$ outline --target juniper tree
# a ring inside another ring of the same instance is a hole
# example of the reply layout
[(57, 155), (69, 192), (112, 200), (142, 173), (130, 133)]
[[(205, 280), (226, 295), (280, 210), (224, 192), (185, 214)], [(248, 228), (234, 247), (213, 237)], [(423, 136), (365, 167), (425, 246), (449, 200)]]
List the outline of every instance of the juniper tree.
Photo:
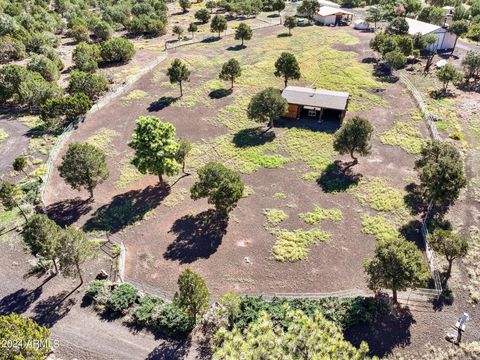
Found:
[(167, 75), (169, 79), (172, 84), (178, 83), (180, 88), (180, 96), (183, 97), (183, 82), (188, 81), (190, 76), (190, 71), (186, 65), (180, 59), (176, 58), (173, 61), (167, 71)]
[(252, 37), (253, 33), (251, 27), (245, 23), (241, 22), (243, 23), (240, 23), (235, 32), (235, 40), (241, 40), (241, 45), (243, 48), (244, 44), (245, 39), (246, 40), (250, 40)]
[(196, 200), (203, 198), (207, 198), (209, 204), (213, 204), (219, 215), (223, 217), (227, 217), (230, 211), (234, 209), (243, 195), (244, 185), (239, 175), (234, 171), (219, 163), (209, 162), (198, 170), (198, 180), (191, 188), (191, 199)]
[(196, 324), (197, 320), (208, 310), (210, 297), (210, 293), (204, 280), (196, 273), (189, 269), (185, 269), (180, 275), (177, 281), (178, 287), (179, 289), (174, 298), (174, 302), (187, 313), (193, 324)]
[(80, 190), (84, 188), (88, 190), (90, 194), (90, 199), (94, 196), (93, 191), (96, 186), (100, 184), (109, 177), (109, 172), (106, 163), (106, 154), (100, 149), (95, 146), (88, 143), (81, 144), (79, 143), (69, 144), (66, 154), (62, 158), (62, 162), (58, 169), (61, 177), (65, 180), (66, 183), (76, 190)]
[(231, 82), (231, 89), (233, 89), (235, 79), (236, 79), (241, 76), (241, 67), (239, 62), (235, 59), (231, 59), (224, 63), (220, 72), (219, 77), (220, 79)]
[(371, 150), (370, 139), (374, 129), (368, 120), (357, 116), (348, 120), (335, 135), (334, 145), (334, 149), (342, 155), (348, 153), (353, 160), (353, 164), (357, 164), (359, 159), (353, 154), (357, 153), (362, 156), (370, 154)]
[(284, 84), (286, 88), (289, 80), (292, 79), (298, 80), (301, 76), (300, 69), (299, 65), (293, 53), (283, 52), (280, 56), (275, 63), (275, 69), (274, 75), (277, 77), (282, 77), (284, 80)]

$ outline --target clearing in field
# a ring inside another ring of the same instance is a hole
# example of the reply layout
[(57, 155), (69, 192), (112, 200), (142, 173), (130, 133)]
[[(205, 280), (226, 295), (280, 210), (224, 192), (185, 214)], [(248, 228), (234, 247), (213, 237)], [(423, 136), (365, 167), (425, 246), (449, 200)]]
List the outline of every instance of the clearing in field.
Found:
[[(128, 280), (173, 290), (178, 273), (188, 266), (204, 277), (213, 293), (218, 294), (231, 290), (247, 293), (332, 291), (366, 287), (362, 267), (363, 258), (371, 256), (377, 239), (400, 234), (413, 238), (417, 233), (404, 230), (416, 224), (404, 200), (404, 187), (414, 179), (413, 162), (426, 133), (423, 123), (415, 116), (415, 105), (408, 96), (392, 98), (403, 90), (400, 85), (384, 83), (374, 77), (370, 66), (361, 62), (360, 54), (368, 57), (368, 34), (354, 33), (351, 29), (310, 27), (296, 28), (292, 37), (284, 36), (282, 27), (271, 27), (255, 31), (253, 39), (242, 49), (230, 36), (218, 41), (187, 46), (169, 53), (167, 60), (141, 79), (129, 93), (93, 115), (82, 124), (69, 142), (94, 141), (107, 150), (110, 179), (95, 190), (96, 203), (88, 204), (66, 186), (57, 174), (53, 175), (47, 198), (52, 214), (65, 222), (76, 224), (91, 232), (109, 231), (124, 239), (127, 249), (126, 276)], [(372, 153), (345, 175), (340, 176), (341, 158), (333, 151), (333, 137), (340, 124), (333, 121), (323, 122), (280, 120), (272, 131), (263, 133), (262, 125), (247, 119), (246, 108), (252, 95), (268, 86), (283, 88), (283, 80), (274, 76), (274, 62), (284, 50), (294, 53), (300, 64), (302, 78), (290, 84), (349, 92), (352, 98), (347, 118), (357, 114), (368, 118), (375, 128)], [(171, 186), (166, 192), (156, 187), (156, 178), (142, 175), (129, 163), (133, 153), (127, 146), (139, 115), (154, 115), (175, 125), (178, 137), (189, 139), (194, 145), (187, 161), (187, 170), (192, 176), (168, 179)], [(209, 161), (217, 161), (240, 172), (246, 187), (243, 197), (227, 222), (217, 220), (206, 201), (192, 201), (188, 193), (197, 169)], [(190, 82), (184, 85), (184, 96), (180, 99), (178, 86), (169, 84), (165, 71), (175, 57), (187, 63), (192, 73)], [(242, 66), (242, 74), (231, 93), (228, 84), (218, 79), (221, 65), (230, 58), (236, 58)]]

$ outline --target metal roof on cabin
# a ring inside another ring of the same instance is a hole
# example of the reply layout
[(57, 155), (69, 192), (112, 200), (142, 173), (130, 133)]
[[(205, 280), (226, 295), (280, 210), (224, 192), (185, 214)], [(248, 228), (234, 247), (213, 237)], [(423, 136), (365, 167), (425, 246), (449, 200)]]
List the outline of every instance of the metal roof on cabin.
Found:
[(418, 33), (425, 35), (439, 30), (443, 30), (443, 32), (446, 32), (446, 30), (439, 26), (432, 24), (424, 22), (409, 18), (405, 18), (409, 26), (409, 35), (413, 36), (414, 35)]
[(325, 6), (321, 6), (318, 12), (316, 13), (320, 16), (325, 16), (338, 15), (336, 14), (343, 15), (353, 15), (353, 13), (337, 8), (333, 7)]
[(293, 104), (310, 106), (320, 108), (339, 110), (346, 110), (349, 94), (345, 92), (332, 91), (321, 89), (315, 89), (292, 86), (288, 86), (282, 91), (282, 96), (286, 99), (288, 103)]
[(334, 2), (327, 0), (318, 0), (318, 2), (320, 5), (321, 6), (327, 6), (335, 8), (339, 8), (341, 7), (340, 4), (338, 4)]

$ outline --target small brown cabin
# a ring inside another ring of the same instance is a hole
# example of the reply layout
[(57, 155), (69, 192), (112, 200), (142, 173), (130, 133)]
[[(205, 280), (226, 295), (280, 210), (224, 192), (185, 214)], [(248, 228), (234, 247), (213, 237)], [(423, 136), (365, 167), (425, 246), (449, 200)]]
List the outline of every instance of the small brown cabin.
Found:
[(299, 119), (305, 117), (317, 118), (319, 121), (328, 117), (329, 118), (337, 119), (342, 122), (348, 108), (349, 94), (345, 92), (341, 92), (292, 86), (288, 86), (283, 90), (282, 95), (288, 102), (288, 110), (284, 117), (295, 119)]

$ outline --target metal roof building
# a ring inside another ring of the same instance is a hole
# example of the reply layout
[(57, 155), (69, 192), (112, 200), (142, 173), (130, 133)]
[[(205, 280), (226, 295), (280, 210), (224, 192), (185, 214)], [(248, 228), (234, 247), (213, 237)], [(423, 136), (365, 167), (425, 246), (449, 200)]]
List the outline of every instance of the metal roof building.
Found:
[(336, 7), (325, 6), (321, 6), (318, 12), (313, 16), (316, 21), (324, 25), (333, 25), (338, 23), (342, 21), (342, 20), (347, 21), (351, 21), (353, 17), (353, 13), (344, 10)]
[(335, 110), (342, 120), (347, 110), (350, 95), (348, 93), (321, 89), (316, 89), (293, 86), (288, 86), (283, 90), (282, 95), (287, 101), (289, 105), (288, 112), (285, 116), (291, 118), (298, 118), (302, 115), (302, 111), (307, 110), (307, 116), (319, 116), (321, 119), (324, 110)]
[(425, 35), (429, 34), (433, 34), (437, 37), (437, 41), (429, 47), (429, 50), (446, 50), (453, 49), (455, 45), (456, 39), (456, 35), (448, 32), (448, 30), (440, 26), (424, 22), (409, 18), (405, 18), (409, 26), (409, 35), (413, 36), (417, 34)]

